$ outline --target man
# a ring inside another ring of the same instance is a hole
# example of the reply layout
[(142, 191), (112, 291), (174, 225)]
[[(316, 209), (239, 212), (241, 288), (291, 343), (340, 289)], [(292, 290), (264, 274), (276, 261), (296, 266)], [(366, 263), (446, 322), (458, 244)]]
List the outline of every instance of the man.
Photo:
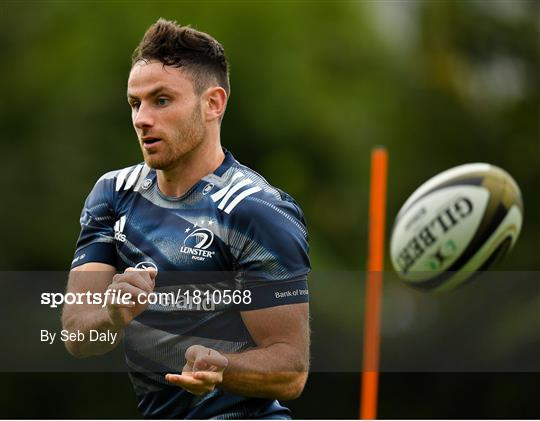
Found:
[[(109, 352), (124, 340), (126, 359), (143, 416), (153, 418), (289, 418), (290, 412), (277, 401), (297, 398), (304, 388), (309, 364), (309, 336), (307, 278), (309, 268), (307, 234), (301, 210), (291, 197), (268, 184), (261, 176), (236, 161), (220, 144), (220, 126), (230, 91), (227, 61), (222, 46), (208, 34), (161, 19), (149, 28), (133, 55), (127, 93), (134, 125), (145, 163), (105, 174), (99, 179), (87, 199), (81, 217), (81, 231), (67, 287), (68, 292), (95, 292), (109, 297), (105, 308), (95, 302), (65, 306), (62, 317), (64, 329), (88, 333), (93, 329), (116, 339), (109, 341), (90, 341), (87, 333), (85, 340), (66, 342), (68, 351), (79, 358)], [(110, 299), (117, 294), (128, 296), (128, 300)]]

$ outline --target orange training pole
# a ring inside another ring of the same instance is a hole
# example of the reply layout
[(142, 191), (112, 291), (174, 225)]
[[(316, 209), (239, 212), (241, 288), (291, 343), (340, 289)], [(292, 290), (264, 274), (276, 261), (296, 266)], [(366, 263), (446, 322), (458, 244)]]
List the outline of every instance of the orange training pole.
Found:
[(369, 239), (368, 270), (366, 282), (366, 299), (365, 303), (363, 364), (360, 415), (360, 419), (376, 419), (377, 407), (380, 329), (380, 314), (383, 274), (385, 224), (386, 212), (386, 194), (388, 157), (386, 149), (382, 147), (372, 149), (371, 162), (369, 213)]

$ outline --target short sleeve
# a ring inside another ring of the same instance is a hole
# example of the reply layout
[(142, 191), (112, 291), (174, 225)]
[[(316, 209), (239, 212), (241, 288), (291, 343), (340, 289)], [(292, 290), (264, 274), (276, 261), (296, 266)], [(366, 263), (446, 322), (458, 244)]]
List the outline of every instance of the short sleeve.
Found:
[(237, 281), (243, 290), (248, 289), (251, 294), (251, 302), (240, 310), (250, 310), (281, 305), (308, 302), (309, 298), (307, 282), (307, 276), (310, 270), (310, 263), (308, 255), (308, 238), (306, 224), (302, 211), (291, 197), (282, 192), (282, 200), (266, 200), (260, 197), (250, 197), (243, 209), (236, 216), (236, 232), (241, 233), (232, 249), (237, 258), (238, 272)]
[(76, 246), (75, 255), (71, 265), (72, 269), (85, 263), (92, 262), (98, 262), (112, 265), (116, 265), (116, 250), (114, 242), (114, 226), (113, 185), (114, 179), (105, 175), (97, 182), (85, 202), (80, 219), (81, 231)]

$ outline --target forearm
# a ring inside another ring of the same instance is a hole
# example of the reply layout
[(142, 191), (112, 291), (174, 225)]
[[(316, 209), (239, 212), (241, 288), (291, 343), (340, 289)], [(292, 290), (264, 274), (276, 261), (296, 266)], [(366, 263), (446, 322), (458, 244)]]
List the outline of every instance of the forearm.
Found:
[[(63, 328), (71, 333), (79, 331), (84, 334), (84, 340), (66, 341), (65, 345), (68, 351), (75, 357), (80, 358), (104, 354), (114, 349), (122, 339), (123, 333), (123, 329), (114, 326), (109, 316), (107, 308), (91, 308), (79, 309), (65, 308), (62, 317)], [(95, 330), (102, 333), (116, 333), (114, 341), (90, 341), (90, 330)]]
[(300, 352), (286, 343), (276, 343), (266, 347), (251, 349), (241, 353), (225, 354), (229, 362), (223, 377), (222, 388), (233, 393), (247, 396), (288, 400), (297, 398), (302, 392), (307, 379), (309, 364), (307, 354)]

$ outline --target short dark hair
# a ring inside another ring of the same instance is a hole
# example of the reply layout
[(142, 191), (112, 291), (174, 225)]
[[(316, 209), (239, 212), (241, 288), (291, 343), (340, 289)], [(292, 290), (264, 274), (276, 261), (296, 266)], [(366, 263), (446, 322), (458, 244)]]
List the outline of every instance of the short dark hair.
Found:
[(187, 26), (181, 26), (175, 22), (160, 18), (157, 22), (150, 26), (144, 35), (141, 41), (134, 51), (132, 57), (132, 67), (139, 61), (157, 60), (166, 65), (184, 69), (191, 75), (196, 93), (200, 94), (213, 83), (216, 83), (224, 89), (229, 96), (230, 91), (228, 62), (221, 44), (211, 36)]

